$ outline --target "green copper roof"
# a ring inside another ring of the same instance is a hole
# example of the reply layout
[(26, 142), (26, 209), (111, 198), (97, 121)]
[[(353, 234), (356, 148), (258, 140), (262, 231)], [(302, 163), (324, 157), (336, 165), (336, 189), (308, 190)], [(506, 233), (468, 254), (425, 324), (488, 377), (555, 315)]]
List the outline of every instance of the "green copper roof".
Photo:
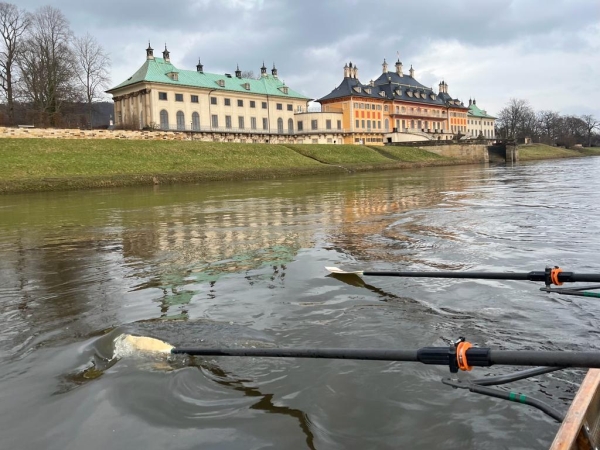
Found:
[[(265, 76), (259, 79), (247, 78), (238, 78), (234, 76), (230, 78), (223, 74), (214, 74), (188, 70), (179, 70), (170, 63), (161, 58), (154, 58), (145, 62), (130, 78), (107, 91), (111, 93), (118, 89), (141, 82), (152, 82), (164, 84), (229, 91), (268, 95), (309, 100), (309, 98), (288, 87), (287, 94), (283, 92), (284, 83), (279, 79), (271, 75)], [(177, 80), (172, 79), (168, 74), (177, 72)], [(224, 80), (224, 87), (218, 84), (219, 80)], [(248, 82), (250, 89), (243, 87)]]
[(490, 115), (488, 115), (486, 111), (480, 109), (476, 104), (472, 103), (469, 107), (468, 115), (471, 116), (475, 117), (492, 119), (496, 119), (497, 118)]

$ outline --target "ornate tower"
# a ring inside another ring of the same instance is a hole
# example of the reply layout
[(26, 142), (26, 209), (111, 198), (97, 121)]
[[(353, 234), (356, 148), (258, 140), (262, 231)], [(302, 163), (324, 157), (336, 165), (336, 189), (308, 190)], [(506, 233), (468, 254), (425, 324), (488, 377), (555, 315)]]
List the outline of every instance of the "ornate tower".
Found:
[(403, 67), (402, 62), (398, 59), (396, 63), (395, 62), (396, 72), (399, 76), (403, 76)]
[(199, 57), (199, 61), (196, 67), (197, 68), (197, 72), (202, 73), (203, 73), (203, 66), (200, 60), (200, 59)]
[(151, 49), (150, 40), (148, 46), (148, 47), (146, 50), (147, 56), (147, 60), (154, 60), (153, 49), (152, 47)]
[(388, 65), (385, 58), (384, 59), (382, 65), (382, 73), (384, 73), (384, 74), (388, 72)]
[(273, 63), (273, 67), (271, 71), (274, 78), (278, 78), (278, 75), (277, 70), (275, 66), (275, 63)]
[(236, 68), (235, 75), (237, 78), (241, 78), (241, 71), (239, 67), (239, 63)]
[(170, 60), (170, 54), (167, 48), (166, 42), (165, 44), (165, 50), (163, 52), (163, 59), (164, 59), (166, 63), (167, 61), (169, 64)]
[(263, 60), (263, 64), (260, 70), (261, 70), (261, 77), (266, 77), (267, 75), (267, 69), (264, 63), (264, 61)]
[(414, 78), (414, 74), (415, 72), (412, 66), (411, 64), (411, 66), (409, 72), (411, 78)]

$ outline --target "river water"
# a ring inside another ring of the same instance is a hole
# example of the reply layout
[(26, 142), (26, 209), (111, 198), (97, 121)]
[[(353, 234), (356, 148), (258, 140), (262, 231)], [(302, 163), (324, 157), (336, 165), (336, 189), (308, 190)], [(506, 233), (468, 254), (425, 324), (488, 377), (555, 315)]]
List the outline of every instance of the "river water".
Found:
[[(447, 368), (414, 363), (250, 358), (172, 358), (136, 353), (115, 354), (114, 340), (123, 333), (152, 336), (180, 346), (397, 348), (404, 349), (446, 345), (461, 335), (477, 345), (504, 349), (599, 350), (600, 304), (594, 299), (543, 294), (536, 283), (516, 282), (328, 276), (325, 265), (351, 270), (462, 270), (527, 272), (555, 264), (578, 273), (600, 271), (599, 157), (505, 166), (468, 166), (291, 179), (0, 196), (0, 447), (16, 449), (229, 449), (300, 448), (317, 449), (548, 448), (559, 425), (536, 409), (447, 387), (439, 381), (449, 375)], [(510, 387), (565, 411), (584, 374), (572, 369), (515, 383)], [(515, 368), (497, 366), (458, 375), (468, 378), (509, 373)]]

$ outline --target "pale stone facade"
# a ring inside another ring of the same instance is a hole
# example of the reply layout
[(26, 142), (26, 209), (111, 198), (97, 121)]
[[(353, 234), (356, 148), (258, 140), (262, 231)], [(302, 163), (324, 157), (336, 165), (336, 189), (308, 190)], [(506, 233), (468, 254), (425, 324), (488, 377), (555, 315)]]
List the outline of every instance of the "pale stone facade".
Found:
[(268, 75), (263, 63), (259, 79), (243, 78), (238, 66), (235, 75), (205, 73), (200, 62), (195, 71), (179, 70), (171, 64), (168, 50), (163, 51), (163, 58), (155, 58), (149, 45), (145, 63), (131, 78), (106, 92), (113, 95), (115, 111), (115, 127), (120, 128), (174, 131), (187, 131), (192, 133), (210, 134), (212, 140), (236, 142), (311, 143), (343, 143), (343, 132), (341, 118), (334, 113), (306, 112), (309, 99), (288, 87), (279, 78), (275, 66)]
[(474, 138), (482, 137), (486, 139), (495, 139), (495, 124), (496, 118), (490, 115), (488, 115), (486, 111), (479, 108), (476, 104), (476, 100), (474, 99), (469, 100), (469, 105), (467, 131), (467, 136)]

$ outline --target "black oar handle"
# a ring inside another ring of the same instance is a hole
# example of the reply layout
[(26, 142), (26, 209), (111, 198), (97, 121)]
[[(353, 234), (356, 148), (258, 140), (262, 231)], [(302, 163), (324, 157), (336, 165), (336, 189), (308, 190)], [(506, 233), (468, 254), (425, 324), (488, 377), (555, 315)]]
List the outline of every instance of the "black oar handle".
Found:
[[(363, 276), (380, 276), (426, 278), (444, 278), (467, 279), (483, 279), (531, 281), (544, 282), (548, 282), (548, 276), (547, 272), (541, 271), (533, 271), (526, 273), (487, 272), (450, 272), (446, 271), (434, 272), (419, 272), (415, 271), (403, 272), (380, 272), (364, 271)], [(563, 272), (557, 274), (559, 283), (570, 282), (600, 282), (600, 274), (576, 274), (572, 272)]]
[[(341, 349), (337, 348), (323, 349), (294, 349), (272, 348), (259, 349), (253, 348), (224, 349), (210, 348), (173, 348), (171, 353), (198, 356), (225, 356), (315, 358), (392, 361), (419, 362), (426, 364), (449, 366), (452, 372), (456, 372), (457, 366), (456, 346), (448, 347), (427, 347), (416, 350), (370, 349)], [(471, 348), (465, 351), (469, 366), (489, 367), (496, 364), (522, 366), (572, 367), (587, 368), (600, 368), (600, 352), (532, 351), (511, 351), (493, 350), (489, 348)]]

